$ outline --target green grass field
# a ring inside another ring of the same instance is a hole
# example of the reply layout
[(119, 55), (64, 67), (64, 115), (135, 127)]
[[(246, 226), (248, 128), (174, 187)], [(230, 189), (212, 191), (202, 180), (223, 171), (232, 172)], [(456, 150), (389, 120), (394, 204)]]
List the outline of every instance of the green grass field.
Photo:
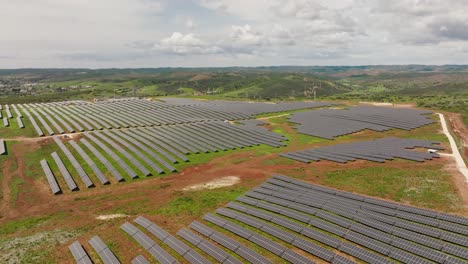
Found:
[(168, 204), (152, 212), (153, 214), (162, 215), (170, 217), (181, 216), (195, 216), (199, 217), (208, 212), (212, 211), (226, 203), (233, 200), (248, 190), (243, 187), (227, 187), (213, 190), (189, 191), (181, 191), (174, 194), (176, 197), (171, 200)]

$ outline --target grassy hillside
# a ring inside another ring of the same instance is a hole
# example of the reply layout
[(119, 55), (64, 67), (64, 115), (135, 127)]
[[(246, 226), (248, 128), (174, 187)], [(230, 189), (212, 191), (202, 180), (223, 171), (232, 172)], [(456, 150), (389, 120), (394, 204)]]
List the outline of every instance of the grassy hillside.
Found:
[(313, 98), (311, 92), (315, 87), (318, 100), (344, 100), (390, 102), (413, 102), (422, 107), (463, 113), (464, 121), (468, 123), (468, 66), (460, 65), (431, 66), (425, 65), (407, 65), (405, 66), (287, 66), (247, 68), (239, 67), (217, 68), (176, 68), (138, 69), (36, 69), (0, 70), (0, 100), (5, 103), (40, 102), (75, 99), (90, 100), (96, 98), (135, 96), (199, 96), (219, 98), (270, 100), (297, 100)]

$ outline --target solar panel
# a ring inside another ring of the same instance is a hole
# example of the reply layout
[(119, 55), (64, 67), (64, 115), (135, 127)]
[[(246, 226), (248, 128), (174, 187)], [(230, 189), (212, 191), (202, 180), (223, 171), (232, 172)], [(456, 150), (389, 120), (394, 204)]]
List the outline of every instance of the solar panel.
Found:
[(370, 252), (358, 247), (348, 243), (342, 243), (339, 248), (339, 250), (344, 252), (359, 259), (369, 263), (392, 263), (392, 261), (376, 254), (370, 253)]
[[(439, 157), (437, 154), (433, 154), (411, 151), (407, 148), (413, 148), (417, 146), (428, 148), (433, 148), (434, 141), (415, 141), (410, 139), (394, 138), (385, 138), (368, 141), (346, 143), (294, 152), (282, 153), (280, 156), (307, 163), (312, 161), (327, 160), (343, 163), (349, 161), (353, 161), (357, 159), (367, 160), (377, 162), (383, 162), (387, 159), (402, 158), (417, 161), (422, 161), (434, 158)], [(355, 194), (343, 193), (339, 195), (347, 195), (348, 198), (357, 199), (365, 199)], [(415, 212), (429, 216), (433, 214), (426, 210), (419, 209)], [(402, 210), (411, 211), (413, 207), (402, 207)]]
[(124, 179), (121, 175), (119, 171), (99, 152), (94, 146), (89, 143), (86, 139), (83, 138), (79, 141), (82, 142), (91, 152), (96, 157), (97, 157), (106, 168), (114, 177), (118, 182), (124, 181)]
[(51, 155), (58, 167), (63, 177), (67, 184), (67, 185), (71, 191), (75, 191), (78, 190), (78, 187), (70, 174), (66, 167), (63, 163), (61, 159), (56, 152), (52, 152)]
[(44, 159), (45, 160), (41, 160), (40, 163), (41, 165), (52, 192), (53, 194), (57, 194), (61, 193), (61, 190), (57, 182), (53, 173), (50, 168), (46, 160)]
[(187, 229), (183, 228), (183, 229), (179, 230), (177, 234), (194, 245), (221, 263), (234, 263), (238, 264), (243, 263), (237, 259), (218, 247), (208, 241), (193, 233)]
[(273, 263), (267, 259), (259, 254), (249, 249), (245, 246), (223, 234), (220, 233), (198, 222), (193, 225), (191, 223), (190, 227), (199, 232), (203, 234), (208, 232), (202, 230), (207, 230), (211, 233), (208, 237), (246, 259), (247, 260), (253, 263)]
[[(164, 172), (162, 169), (147, 157), (136, 148), (123, 139), (117, 134), (121, 134), (116, 132), (112, 133), (106, 130), (105, 134), (111, 138), (115, 140), (121, 144), (137, 156), (153, 169), (155, 171), (159, 174)], [(144, 173), (148, 170), (134, 158), (129, 158), (132, 156), (128, 156), (124, 154), (130, 160)], [(150, 175), (152, 174), (148, 171), (145, 175)]]
[(0, 139), (0, 155), (6, 154), (6, 146), (5, 141), (4, 139)]
[(32, 114), (33, 114), (37, 117), (39, 121), (42, 125), (47, 131), (47, 132), (49, 135), (53, 135), (55, 134), (54, 132), (48, 124), (34, 109), (30, 109)]
[(392, 248), (388, 245), (380, 242), (376, 240), (370, 238), (359, 234), (355, 232), (348, 232), (345, 236), (345, 238), (359, 245), (370, 249), (374, 251), (384, 255), (388, 255)]
[(350, 264), (357, 263), (353, 261), (340, 255), (336, 254), (335, 254), (331, 262), (333, 264)]
[(65, 132), (61, 126), (49, 115), (40, 108), (37, 108), (37, 111), (45, 117), (55, 128), (60, 134), (64, 134)]
[(195, 251), (173, 236), (154, 223), (147, 219), (141, 216), (140, 216), (135, 219), (135, 222), (142, 226), (168, 246), (183, 257), (190, 263), (210, 263), (209, 261)]
[(140, 231), (134, 226), (127, 222), (121, 226), (121, 229), (128, 233), (131, 236), (142, 246), (154, 257), (161, 263), (170, 264), (179, 263), (178, 261), (158, 245), (145, 234)]
[[(36, 132), (40, 138), (41, 137), (45, 135), (44, 134), (40, 127), (38, 125), (36, 121), (32, 115), (25, 109), (23, 109), (24, 112), (29, 119), (36, 131)], [(0, 114), (0, 119), (1, 117), (1, 112)]]
[(88, 241), (90, 245), (94, 248), (100, 257), (104, 264), (120, 264), (120, 262), (110, 249), (107, 246), (98, 236), (94, 236)]
[(139, 255), (133, 259), (131, 263), (132, 264), (151, 264), (141, 255)]
[(421, 263), (426, 264), (433, 263), (433, 262), (419, 257), (417, 256), (402, 250), (398, 249), (393, 249), (388, 256), (403, 263)]
[(92, 261), (82, 246), (78, 241), (76, 241), (73, 243), (68, 247), (76, 262), (82, 264), (90, 264), (94, 263)]
[(442, 249), (443, 252), (448, 253), (450, 254), (464, 259), (468, 259), (468, 249), (462, 247), (446, 243)]
[(92, 135), (86, 132), (85, 136), (95, 143), (117, 162), (122, 169), (124, 169), (131, 178), (135, 178), (139, 176), (128, 166), (128, 164), (121, 158), (112, 150)]
[(92, 134), (98, 137), (110, 145), (129, 160), (132, 164), (134, 164), (143, 175), (147, 176), (151, 175), (151, 172), (142, 164), (137, 160), (123, 148), (120, 146), (114, 141), (113, 141), (99, 132), (95, 132)]
[(89, 156), (75, 141), (72, 140), (68, 142), (72, 145), (72, 146), (79, 154), (85, 161), (88, 165), (93, 171), (96, 176), (102, 184), (109, 184), (109, 182), (105, 176), (95, 163)]
[(55, 142), (65, 154), (70, 161), (72, 165), (78, 173), (86, 187), (91, 188), (89, 187), (94, 187), (94, 185), (92, 181), (91, 181), (89, 177), (83, 169), (80, 164), (73, 155), (57, 136), (53, 136), (53, 138)]
[(19, 129), (20, 128), (24, 128), (25, 127), (20, 117), (18, 117), (20, 116), (16, 117), (16, 120), (18, 124)]
[(329, 262), (333, 259), (334, 255), (335, 254), (331, 251), (311, 242), (303, 239), (301, 238), (296, 238), (291, 244), (307, 252), (324, 260)]

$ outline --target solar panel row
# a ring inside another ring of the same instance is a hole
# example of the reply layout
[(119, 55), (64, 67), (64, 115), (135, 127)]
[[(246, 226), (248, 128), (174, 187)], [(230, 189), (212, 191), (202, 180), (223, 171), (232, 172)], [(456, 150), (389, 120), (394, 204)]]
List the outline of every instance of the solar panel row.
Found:
[(54, 152), (50, 154), (57, 165), (70, 190), (73, 191), (79, 190), (78, 189), (78, 187), (70, 174), (68, 170), (64, 164), (61, 159), (56, 152)]
[(194, 250), (158, 226), (156, 224), (141, 216), (139, 216), (133, 221), (135, 222), (147, 230), (180, 255), (190, 263), (194, 264), (197, 263), (212, 263), (199, 254)]
[[(34, 109), (30, 109), (31, 113), (38, 119), (41, 124), (45, 129), (49, 135), (53, 135), (55, 134), (54, 132), (48, 124), (43, 118), (43, 117), (38, 114)], [(30, 119), (32, 123), (32, 121), (34, 119)], [(23, 110), (27, 111), (26, 109)]]
[(128, 100), (117, 101), (110, 103), (85, 103), (81, 102), (77, 104), (65, 102), (53, 103), (32, 104), (18, 105), (23, 109), (27, 108), (35, 112), (36, 118), (40, 115), (42, 120), (46, 120), (55, 128), (57, 133), (64, 133), (63, 126), (69, 132), (88, 130), (88, 131), (104, 129), (153, 126), (174, 124), (178, 124), (200, 122), (212, 120), (224, 121), (225, 120), (236, 120), (252, 118), (254, 114), (284, 111), (306, 108), (318, 107), (332, 105), (329, 103), (308, 102), (304, 103), (299, 102), (271, 104), (261, 103), (228, 102), (222, 107), (217, 103), (208, 103), (195, 105), (191, 102), (181, 105), (176, 105), (168, 103), (136, 99), (134, 100)]
[(221, 263), (234, 263), (239, 264), (243, 263), (236, 258), (213, 244), (207, 240), (197, 235), (186, 228), (183, 228), (177, 232), (177, 235), (181, 237), (192, 244), (200, 249), (209, 255), (213, 258)]
[(79, 141), (85, 145), (92, 154), (100, 160), (100, 161), (106, 168), (114, 177), (118, 182), (124, 181), (124, 179), (121, 175), (119, 171), (99, 152), (94, 146), (89, 143), (86, 139), (83, 138)]
[(69, 248), (69, 249), (75, 260), (77, 264), (91, 264), (93, 263), (88, 255), (82, 246), (78, 241), (76, 241), (70, 245)]
[(104, 264), (120, 264), (120, 262), (114, 254), (108, 247), (101, 239), (101, 238), (97, 236), (93, 236), (88, 242), (94, 249), (98, 254)]
[(75, 141), (71, 140), (69, 142), (72, 146), (79, 154), (85, 161), (92, 170), (102, 184), (109, 184), (109, 182), (103, 173), (98, 167), (95, 163), (88, 155)]
[[(142, 164), (134, 157), (130, 154), (122, 147), (116, 143), (119, 140), (115, 141), (111, 140), (111, 139), (103, 134), (99, 133), (94, 133), (92, 134), (98, 137), (115, 149), (134, 165), (144, 176), (150, 176), (151, 172)], [(89, 137), (89, 133), (85, 134), (85, 135)]]
[(19, 110), (18, 110), (17, 106), (13, 104), (14, 105), (11, 105), (13, 109), (16, 114), (16, 116), (22, 118), (23, 116)]
[[(314, 262), (295, 252), (265, 237), (231, 222), (211, 214), (207, 214), (209, 215), (205, 215), (204, 219), (234, 233), (235, 234), (246, 239), (259, 246), (288, 261), (288, 260), (294, 260), (294, 263), (314, 263)], [(222, 208), (215, 211), (219, 214), (235, 219), (239, 216), (235, 212)]]
[(94, 186), (93, 182), (91, 181), (89, 177), (83, 169), (80, 164), (73, 155), (63, 143), (57, 136), (53, 136), (53, 138), (56, 143), (59, 147), (65, 154), (70, 161), (72, 165), (78, 173), (86, 187), (89, 188)]
[(204, 225), (200, 222), (194, 221), (188, 226), (203, 235), (218, 243), (228, 249), (232, 251), (246, 260), (251, 263), (272, 263), (272, 262), (256, 252), (248, 248), (244, 245), (229, 237), (209, 227)]
[(5, 140), (2, 138), (0, 138), (0, 155), (2, 155), (6, 154), (7, 150), (6, 152), (6, 147)]
[[(308, 254), (331, 263), (354, 263), (354, 259), (367, 263), (464, 263), (468, 262), (467, 236), (459, 229), (465, 226), (463, 217), (449, 217), (450, 215), (357, 195), (303, 182), (298, 180), (280, 175), (275, 175), (266, 182), (232, 202), (228, 203), (226, 208), (217, 209), (216, 214), (207, 214), (202, 219), (218, 227), (216, 229), (195, 221), (188, 226), (198, 233), (183, 228), (176, 234), (220, 263), (242, 263), (234, 256), (239, 256), (249, 263), (271, 263), (268, 257), (261, 253), (253, 245), (263, 248), (285, 261), (293, 263), (314, 263)], [(209, 261), (186, 244), (176, 238), (162, 228), (144, 217), (137, 217), (134, 221), (151, 233), (190, 263), (209, 263)], [(172, 257), (140, 230), (129, 223), (120, 226), (162, 263), (172, 263)], [(442, 221), (435, 226), (431, 219)], [(301, 249), (304, 253), (299, 254), (295, 248)], [(233, 252), (228, 253), (219, 246)], [(447, 228), (448, 223), (456, 226)]]
[[(79, 142), (83, 144), (86, 148), (72, 140), (68, 142), (78, 154), (78, 158), (91, 169), (98, 180), (103, 184), (110, 183), (100, 168), (98, 162), (102, 163), (111, 173), (117, 181), (123, 181), (124, 179), (117, 169), (101, 154), (105, 153), (109, 156), (133, 179), (139, 176), (129, 165), (135, 166), (141, 176), (177, 171), (171, 163), (175, 163), (179, 160), (188, 161), (185, 153), (220, 151), (260, 144), (268, 144), (274, 146), (280, 146), (285, 139), (282, 135), (277, 135), (267, 130), (258, 131), (240, 126), (218, 122), (204, 122), (206, 123), (169, 126), (157, 128), (145, 128), (86, 132), (82, 134), (87, 138), (82, 138)], [(60, 139), (53, 137), (80, 176), (88, 187), (93, 186), (91, 180), (77, 160)], [(65, 178), (69, 175), (68, 170), (63, 166), (59, 166)], [(91, 155), (95, 156), (99, 161), (94, 161)]]
[[(133, 171), (123, 159), (119, 156), (112, 150), (99, 140), (91, 134), (89, 133), (88, 133), (84, 135), (88, 138), (101, 148), (103, 151), (114, 159), (124, 171), (126, 171), (129, 177), (134, 178), (138, 177), (137, 173)], [(80, 140), (86, 145), (87, 145), (89, 149), (90, 144), (84, 139)]]
[(137, 228), (130, 223), (126, 222), (120, 228), (126, 232), (126, 233), (132, 237), (154, 257), (162, 264), (169, 264), (180, 263), (176, 259), (152, 240), (148, 236), (142, 232)]
[[(308, 237), (333, 248), (338, 249), (344, 242), (340, 241), (340, 240), (325, 233), (320, 232), (306, 226), (301, 225), (289, 220), (274, 215), (276, 214), (269, 213), (237, 204), (235, 203), (229, 203), (228, 207), (258, 218), (262, 219), (288, 229), (301, 235)], [(250, 225), (254, 222), (254, 227), (262, 230), (265, 229), (270, 231), (275, 228), (268, 224), (260, 222), (248, 216), (237, 215), (235, 219)], [(292, 234), (285, 234), (281, 231), (276, 230), (277, 233), (281, 234), (280, 240), (281, 239), (288, 243), (293, 244), (297, 238), (297, 236)], [(321, 254), (317, 256), (326, 260), (330, 261), (335, 257), (331, 255), (331, 252), (324, 251), (322, 248), (318, 249), (314, 247), (316, 250), (312, 251)], [(367, 255), (377, 259), (381, 257), (370, 252)], [(314, 223), (308, 222), (307, 225), (313, 226)], [(225, 215), (222, 210), (217, 212)], [(244, 219), (250, 220), (248, 222)], [(359, 258), (359, 256), (354, 256)], [(386, 261), (382, 259), (381, 261)]]
[(373, 205), (377, 205), (382, 208), (387, 208), (399, 210), (401, 207), (403, 211), (407, 211), (411, 209), (415, 213), (421, 215), (428, 215), (438, 219), (446, 221), (463, 225), (468, 225), (468, 219), (462, 216), (452, 215), (441, 212), (405, 205), (399, 203), (382, 200), (370, 197), (363, 196), (350, 193), (326, 187), (303, 182), (295, 179), (278, 174), (274, 174), (270, 180), (276, 179), (284, 182), (294, 184), (294, 185), (317, 191), (320, 195), (327, 194), (331, 194), (337, 196), (338, 198), (343, 197), (347, 197), (349, 202), (357, 201), (361, 201), (366, 204)]
[[(331, 211), (342, 216), (347, 217), (356, 221), (361, 221), (362, 218), (356, 218), (355, 213), (348, 215), (347, 213), (343, 213), (349, 208), (348, 204), (346, 208), (344, 207), (333, 207), (327, 206), (329, 207), (322, 206), (320, 203), (314, 205), (314, 202), (304, 202), (308, 199), (304, 196), (299, 203), (303, 203), (307, 204), (311, 206), (317, 206), (319, 209), (321, 205), (323, 209), (326, 209)], [(398, 232), (398, 229), (394, 228), (387, 228), (387, 230), (381, 228), (377, 225), (379, 229), (385, 230), (385, 231), (393, 234), (394, 235), (398, 235), (401, 233), (401, 236), (406, 236), (406, 238), (415, 241), (420, 238), (418, 236), (413, 234), (414, 232), (406, 230), (407, 231), (402, 232)], [(431, 235), (431, 228), (423, 227), (413, 223), (404, 221), (405, 225), (409, 230), (418, 231), (417, 227), (420, 228), (419, 232), (420, 232), (426, 235)], [(437, 246), (438, 245), (431, 240), (426, 239), (423, 245), (433, 245)], [(349, 220), (345, 225), (342, 219), (340, 224), (346, 226), (344, 227), (349, 227), (350, 223)], [(265, 197), (255, 197), (257, 198), (264, 199), (272, 202), (276, 202), (271, 199), (265, 199)], [(295, 199), (294, 197), (295, 193), (291, 192), (289, 195), (293, 197), (290, 199)], [(434, 233), (436, 234), (432, 236), (438, 237), (439, 233)], [(391, 223), (397, 225), (396, 223), (401, 223), (393, 221), (395, 222)], [(439, 250), (441, 246), (439, 246), (435, 248)], [(336, 219), (329, 219), (328, 220), (336, 221)], [(373, 216), (368, 214), (366, 215), (371, 217)], [(258, 191), (262, 191), (260, 188)], [(318, 198), (312, 198), (315, 200)], [(315, 214), (318, 215), (318, 213)]]
[[(391, 245), (401, 248), (410, 248), (412, 253), (431, 260), (442, 263), (447, 259), (452, 257), (440, 252), (449, 253), (447, 249), (455, 247), (457, 250), (453, 251), (456, 257), (465, 258), (467, 250), (461, 247), (441, 241), (434, 239), (439, 237), (441, 232), (447, 233), (446, 231), (434, 230), (426, 225), (434, 222), (428, 222), (428, 217), (424, 216), (415, 217), (401, 212), (397, 213), (401, 217), (405, 217), (407, 220), (398, 220), (398, 218), (393, 221), (394, 227), (385, 226), (386, 224), (375, 220), (365, 221), (376, 212), (368, 213), (364, 216), (352, 214), (353, 210), (351, 208), (356, 205), (356, 201), (353, 202), (343, 203), (344, 199), (339, 203), (324, 204), (319, 200), (325, 196), (327, 203), (334, 202), (330, 198), (329, 190), (322, 192), (318, 195), (305, 194), (298, 186), (303, 186), (311, 185), (280, 176), (275, 176), (260, 188), (255, 189), (253, 194), (257, 193), (259, 195), (250, 195), (253, 193), (247, 193), (248, 196), (259, 199), (300, 210), (302, 208), (295, 208), (290, 205), (297, 204), (308, 205), (316, 208), (327, 210), (325, 211), (313, 211), (314, 216), (334, 223), (357, 232), (365, 236), (365, 240), (368, 247), (372, 247), (379, 252), (386, 252), (384, 248), (380, 242), (372, 241), (374, 239), (390, 245), (389, 241), (394, 241), (400, 237), (406, 240), (400, 239), (406, 244), (400, 244), (396, 243)], [(267, 203), (248, 198), (239, 198), (241, 202), (257, 206), (284, 215), (287, 209), (279, 207), (275, 209), (270, 206), (261, 206)], [(280, 187), (274, 187), (273, 182), (278, 186), (283, 185), (277, 179), (287, 179), (283, 183), (292, 182), (301, 184), (296, 185), (289, 193)], [(466, 229), (457, 224), (451, 223), (453, 231), (459, 233)], [(419, 210), (412, 210), (405, 205), (404, 210), (409, 211), (422, 212), (426, 215), (434, 215), (430, 211), (426, 212)], [(451, 240), (455, 242), (466, 240), (459, 235), (451, 233), (457, 237)], [(374, 230), (380, 225), (384, 227), (378, 229), (391, 234), (387, 234)], [(296, 220), (306, 222), (303, 216), (301, 217), (292, 217)], [(317, 226), (315, 221), (307, 223), (320, 228), (324, 228), (321, 225)], [(361, 236), (356, 234), (350, 237), (348, 232), (348, 238), (355, 239)], [(425, 223), (425, 226), (408, 220)], [(330, 215), (327, 211), (340, 216), (340, 217)], [(404, 222), (403, 226), (409, 230), (399, 228)], [(340, 196), (334, 198), (339, 198), (344, 196), (340, 191)], [(326, 231), (333, 233), (333, 228)], [(354, 221), (361, 222), (362, 224), (358, 224)], [(277, 203), (283, 199), (286, 201)], [(295, 216), (295, 214), (291, 214), (288, 216)], [(407, 240), (412, 241), (410, 244)], [(308, 190), (315, 190), (311, 188)]]
[(57, 194), (61, 193), (61, 190), (46, 160), (41, 160), (40, 163), (45, 174), (50, 187), (53, 194)]
[(141, 255), (139, 255), (133, 259), (131, 263), (134, 264), (151, 264)]
[(252, 102), (233, 101), (219, 100), (212, 100), (208, 101), (204, 100), (199, 100), (183, 98), (165, 98), (161, 99), (169, 104), (176, 105), (190, 105), (199, 106), (216, 111), (226, 111), (232, 113), (241, 113), (245, 115), (254, 115), (258, 114), (279, 112), (295, 110), (309, 108), (314, 108), (333, 105), (333, 103), (323, 102), (286, 102), (274, 103)]
[[(120, 107), (116, 108), (113, 104), (51, 105), (49, 104), (27, 104), (26, 107), (30, 109), (35, 109), (56, 128), (59, 133), (63, 133), (61, 127), (65, 127), (69, 132), (76, 131), (82, 131), (82, 127), (76, 123), (73, 119), (78, 120), (89, 130), (107, 128), (137, 127), (168, 124), (205, 121), (208, 120), (221, 120), (245, 118), (249, 116), (219, 111), (214, 111), (198, 107), (190, 106), (176, 106), (160, 103), (155, 103), (144, 100), (135, 100), (132, 102), (120, 102)], [(165, 107), (159, 107), (161, 104)], [(74, 128), (69, 125), (72, 124)]]
[(7, 117), (8, 119), (12, 119), (13, 117), (13, 116), (10, 109), (8, 105), (6, 105), (5, 112), (6, 110)]
[(420, 162), (434, 158), (438, 158), (440, 156), (436, 153), (428, 153), (411, 151), (407, 150), (417, 147), (436, 149), (444, 149), (440, 147), (431, 144), (438, 144), (438, 142), (421, 140), (394, 138), (384, 138), (375, 140), (359, 142), (347, 143), (324, 147), (280, 154), (280, 156), (296, 160), (301, 162), (308, 163), (312, 161), (327, 160), (343, 163), (360, 159), (378, 162), (383, 162), (397, 158), (407, 159)]
[(369, 106), (356, 106), (345, 110), (327, 109), (309, 111), (294, 113), (288, 121), (299, 124), (296, 130), (301, 133), (324, 138), (331, 139), (335, 137), (352, 133), (366, 129), (378, 131), (385, 131), (394, 128), (409, 130), (433, 123), (434, 121), (427, 116), (431, 112), (422, 110), (412, 109), (392, 108)]

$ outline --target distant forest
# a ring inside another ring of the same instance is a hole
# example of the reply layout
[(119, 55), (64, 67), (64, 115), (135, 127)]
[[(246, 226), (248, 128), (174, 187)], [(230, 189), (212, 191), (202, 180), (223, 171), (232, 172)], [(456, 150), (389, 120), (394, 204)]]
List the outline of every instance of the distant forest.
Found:
[(293, 66), (202, 68), (152, 68), (130, 69), (22, 69), (0, 70), (0, 99), (2, 104), (11, 103), (42, 102), (77, 99), (86, 100), (133, 96), (144, 97), (169, 96), (179, 96), (220, 99), (289, 100), (302, 100), (307, 99), (388, 102), (413, 102), (422, 107), (463, 113), (465, 122), (468, 122), (468, 65), (446, 65), (442, 66), (420, 65), (403, 65), (385, 66)]

